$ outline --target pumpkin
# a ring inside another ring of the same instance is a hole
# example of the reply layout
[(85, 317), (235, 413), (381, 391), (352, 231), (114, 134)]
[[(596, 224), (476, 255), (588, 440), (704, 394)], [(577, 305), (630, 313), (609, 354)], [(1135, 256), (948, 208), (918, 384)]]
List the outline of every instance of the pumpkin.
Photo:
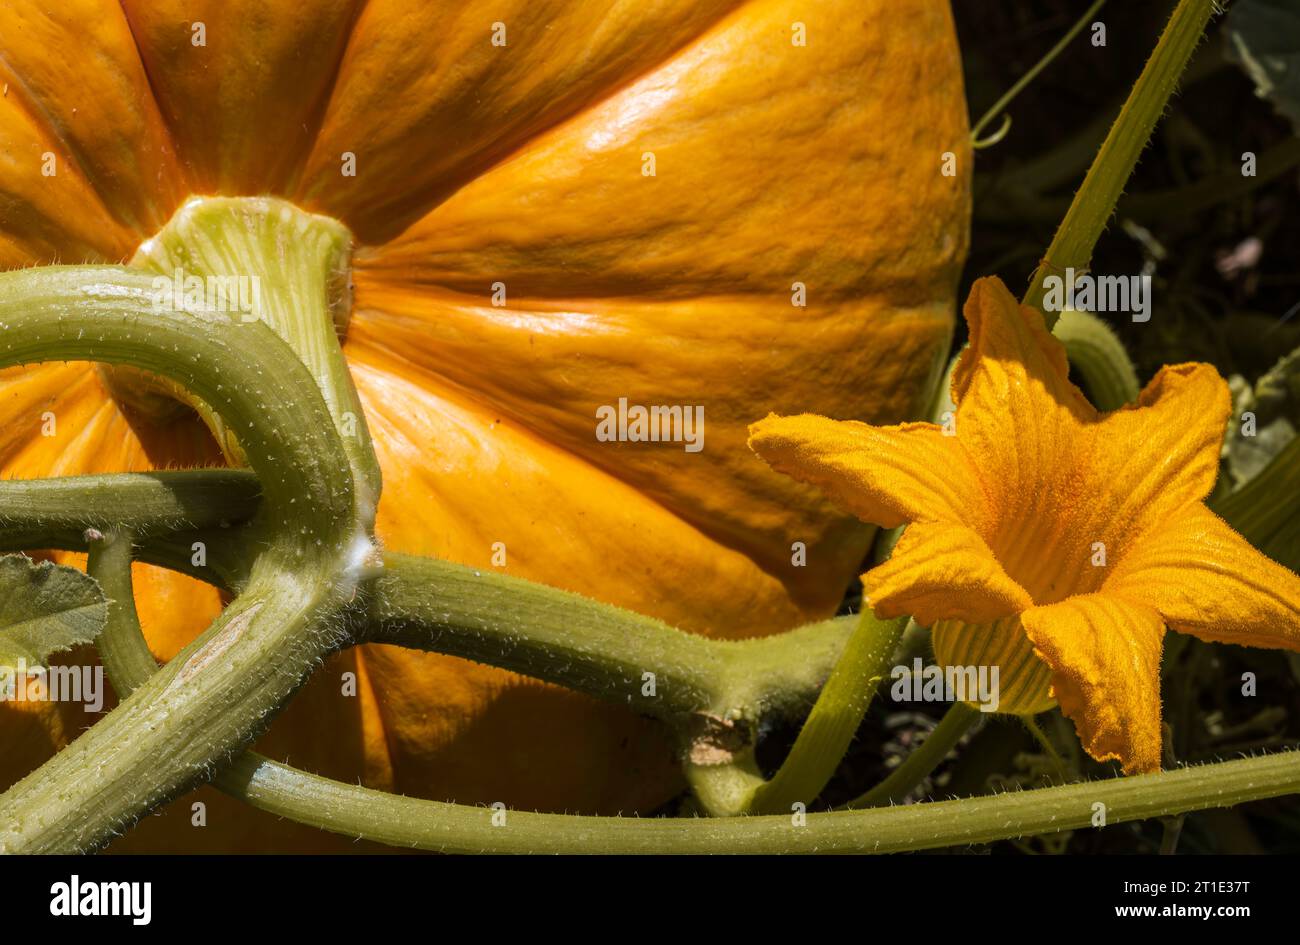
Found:
[[(969, 210), (968, 135), (958, 52), (948, 6), (935, 0), (368, 0), (11, 0), (0, 7), (0, 268), (126, 259), (192, 195), (276, 195), (343, 222), (354, 234), (354, 307), (343, 344), (385, 474), (377, 530), (387, 549), (437, 556), (566, 588), (723, 638), (773, 633), (833, 613), (870, 540), (866, 528), (755, 459), (746, 447), (746, 424), (774, 410), (892, 423), (921, 410), (951, 339), (956, 278), (965, 253)], [(258, 745), (263, 752), (330, 776), (430, 798), (585, 812), (649, 810), (680, 788), (671, 750), (653, 725), (574, 693), (456, 658), (369, 645), (336, 656), (311, 679)], [(222, 456), (194, 414), (118, 403), (91, 364), (48, 364), (0, 372), (0, 476), (25, 478), (217, 464)], [(329, 848), (336, 840), (250, 811), (205, 790), (208, 830), (192, 829), (190, 801), (145, 822), (127, 841), (150, 849)], [(137, 594), (149, 644), (161, 660), (172, 656), (220, 610), (218, 593), (188, 578), (136, 565)], [(74, 709), (0, 708), (7, 784), (93, 721)], [(622, 401), (629, 405), (704, 407), (704, 447), (598, 438), (597, 421)], [(355, 672), (355, 695), (339, 683)]]

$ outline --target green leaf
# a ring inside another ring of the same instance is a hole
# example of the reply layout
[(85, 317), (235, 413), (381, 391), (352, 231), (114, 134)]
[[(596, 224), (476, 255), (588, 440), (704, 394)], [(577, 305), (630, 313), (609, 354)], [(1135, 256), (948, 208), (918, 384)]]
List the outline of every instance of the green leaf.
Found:
[(1255, 396), (1260, 416), (1267, 420), (1283, 416), (1294, 425), (1300, 425), (1300, 347), (1285, 356), (1255, 383)]
[(48, 656), (93, 641), (106, 625), (108, 603), (97, 582), (80, 571), (46, 562), (38, 564), (21, 555), (0, 556), (0, 679), (12, 675), (23, 660), (28, 671), (47, 666)]
[(1300, 5), (1294, 0), (1238, 0), (1231, 10), (1225, 22), (1229, 44), (1229, 57), (1236, 61), (1255, 83), (1259, 95), (1270, 100), (1277, 109), (1291, 120), (1300, 134)]
[[(1300, 352), (1295, 352), (1258, 381), (1254, 388), (1240, 375), (1230, 375), (1229, 382), (1233, 403), (1232, 420), (1228, 424), (1222, 452), (1227, 475), (1220, 480), (1220, 488), (1230, 491), (1240, 488), (1268, 467), (1288, 446), (1296, 435), (1296, 427), (1300, 422), (1300, 400), (1290, 399), (1290, 379), (1300, 380)], [(1252, 425), (1248, 426), (1244, 423), (1248, 415), (1253, 415)]]

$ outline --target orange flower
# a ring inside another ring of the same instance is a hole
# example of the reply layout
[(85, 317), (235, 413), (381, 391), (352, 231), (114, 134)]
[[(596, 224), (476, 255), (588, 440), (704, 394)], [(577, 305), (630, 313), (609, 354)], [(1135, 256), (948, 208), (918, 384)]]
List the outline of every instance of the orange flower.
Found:
[(935, 656), (946, 666), (978, 652), (1002, 667), (1001, 710), (1027, 715), (1059, 702), (1093, 758), (1121, 761), (1127, 773), (1159, 770), (1161, 755), (1159, 668), (1165, 627), (1208, 641), (1300, 650), (1300, 578), (1253, 548), (1203, 504), (1216, 479), (1220, 446), (1230, 409), (1229, 388), (1210, 365), (1166, 365), (1143, 391), (1137, 404), (1102, 416), (1068, 380), (1064, 349), (1046, 330), (1040, 312), (1019, 305), (999, 280), (977, 281), (965, 309), (971, 340), (953, 375), (952, 393), (957, 409), (952, 424), (913, 423), (882, 427), (815, 416), (769, 417), (751, 427), (751, 447), (775, 469), (816, 486), (864, 520), (886, 527), (909, 526), (888, 561), (863, 576), (869, 601), (882, 618), (911, 614), (921, 625), (935, 625)]

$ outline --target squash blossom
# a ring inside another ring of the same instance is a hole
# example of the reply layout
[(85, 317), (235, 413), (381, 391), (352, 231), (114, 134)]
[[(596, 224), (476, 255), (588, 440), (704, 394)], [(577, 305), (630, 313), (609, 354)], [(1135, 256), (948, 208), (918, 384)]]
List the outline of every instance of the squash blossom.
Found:
[(1001, 683), (999, 711), (1028, 716), (1058, 703), (1094, 759), (1120, 761), (1126, 773), (1157, 771), (1161, 764), (1160, 661), (1166, 627), (1212, 642), (1300, 650), (1300, 578), (1251, 547), (1203, 503), (1216, 479), (1220, 448), (1231, 407), (1228, 387), (1212, 366), (1201, 364), (1166, 365), (1144, 389), (1135, 405), (1100, 415), (1068, 379), (1064, 348), (1047, 332), (1040, 312), (1020, 305), (996, 278), (977, 281), (965, 308), (971, 342), (952, 375), (952, 422), (877, 426), (810, 415), (768, 418), (751, 426), (751, 446), (771, 467), (817, 487), (864, 520), (886, 527), (908, 526), (889, 560), (862, 577), (870, 604), (881, 617), (908, 615), (932, 629), (936, 658), (942, 666), (998, 665)]
[[(432, 556), (560, 587), (718, 637), (764, 636), (831, 615), (870, 541), (870, 528), (754, 460), (745, 444), (751, 418), (784, 407), (894, 423), (922, 406), (951, 337), (969, 220), (969, 137), (958, 47), (948, 3), (845, 0), (473, 0), (4, 0), (0, 15), (0, 269), (129, 261), (162, 279), (161, 301), (188, 295), (192, 275), (226, 278), (233, 307), (260, 310), (310, 364), (343, 366), (334, 387), (357, 402), (383, 477), (375, 531), (387, 550)], [(422, 797), (586, 813), (650, 810), (682, 789), (680, 767), (660, 728), (617, 706), (452, 656), (364, 644), (329, 659), (258, 742), (261, 752), (330, 777)], [(0, 477), (33, 478), (211, 465), (239, 459), (219, 429), (222, 449), (181, 398), (128, 372), (72, 362), (0, 371)], [(346, 849), (348, 841), (262, 815), (205, 791), (214, 830), (193, 830), (188, 799), (125, 838), (148, 849)], [(143, 628), (156, 657), (169, 660), (220, 612), (218, 592), (182, 576), (137, 564), (135, 578)], [(11, 783), (96, 720), (65, 704), (47, 713), (0, 704), (0, 788)], [(600, 418), (622, 402), (705, 417), (694, 452), (680, 443), (601, 439)], [(796, 534), (822, 568), (792, 566), (789, 534)], [(954, 177), (939, 173), (945, 151), (956, 154)]]

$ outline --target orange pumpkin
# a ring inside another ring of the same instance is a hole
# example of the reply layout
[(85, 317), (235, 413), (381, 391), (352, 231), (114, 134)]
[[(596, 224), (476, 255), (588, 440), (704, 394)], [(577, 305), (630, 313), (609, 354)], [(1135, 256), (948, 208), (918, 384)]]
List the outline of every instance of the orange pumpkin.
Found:
[[(967, 242), (969, 150), (959, 59), (947, 4), (930, 0), (368, 0), (9, 0), (0, 7), (0, 267), (127, 259), (191, 194), (277, 195), (346, 223), (355, 236), (355, 304), (344, 344), (385, 477), (377, 531), (387, 548), (456, 560), (505, 571), (623, 605), (705, 634), (738, 637), (775, 632), (831, 613), (867, 547), (866, 529), (751, 456), (745, 426), (775, 409), (891, 423), (920, 409), (951, 338), (955, 283)], [(296, 698), (258, 747), (298, 766), (411, 795), (599, 813), (654, 807), (679, 787), (671, 752), (654, 727), (574, 693), (449, 657), (368, 645), (334, 658)], [(219, 463), (219, 452), (196, 416), (153, 415), (115, 403), (89, 364), (53, 364), (0, 372), (0, 476), (35, 477)], [(155, 849), (297, 848), (334, 842), (209, 796), (208, 830), (190, 830), (190, 806), (147, 821), (133, 842)], [(138, 596), (150, 646), (168, 659), (218, 612), (216, 592), (178, 576), (137, 565)], [(676, 443), (607, 442), (595, 436), (599, 409), (628, 404), (703, 406), (706, 437), (699, 453)], [(91, 720), (55, 716), (0, 706), (7, 783)], [(357, 673), (357, 695), (342, 694), (340, 673)], [(794, 541), (806, 544), (807, 566), (791, 561)], [(944, 176), (945, 151), (955, 154), (957, 176)]]

